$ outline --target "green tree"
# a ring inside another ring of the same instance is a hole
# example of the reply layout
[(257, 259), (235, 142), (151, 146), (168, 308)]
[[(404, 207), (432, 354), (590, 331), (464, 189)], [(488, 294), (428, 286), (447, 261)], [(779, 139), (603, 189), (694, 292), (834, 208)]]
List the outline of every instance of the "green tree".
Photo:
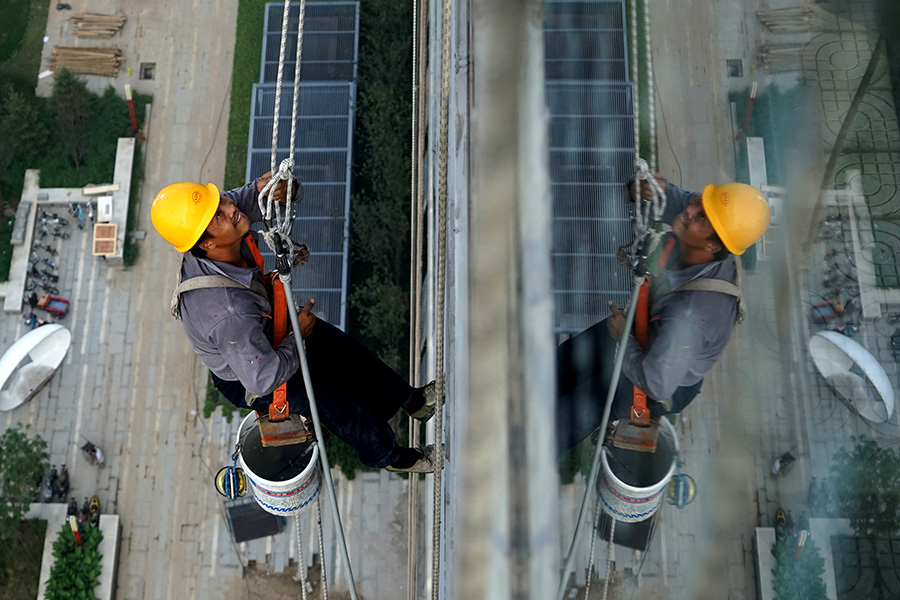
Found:
[(88, 147), (90, 131), (88, 125), (91, 118), (91, 94), (87, 88), (85, 81), (63, 68), (54, 77), (53, 91), (49, 101), (56, 116), (63, 142), (77, 171), (80, 167)]
[(0, 541), (10, 540), (18, 534), (20, 523), (25, 514), (34, 495), (40, 488), (40, 481), (48, 466), (47, 442), (38, 436), (29, 438), (20, 423), (0, 434)]
[(900, 535), (900, 454), (896, 449), (879, 445), (871, 440), (853, 438), (856, 444), (852, 450), (842, 449), (834, 455), (831, 480), (838, 508), (850, 521), (858, 536), (876, 539), (897, 539)]
[(46, 146), (48, 139), (48, 133), (40, 117), (36, 100), (29, 101), (23, 94), (9, 87), (4, 95), (0, 117), (0, 127), (7, 138), (7, 142), (14, 153), (21, 155), (32, 155)]
[(823, 580), (824, 570), (824, 561), (817, 548), (814, 540), (810, 536), (806, 540), (802, 552), (797, 561), (793, 558), (797, 542), (796, 536), (792, 536), (775, 543), (771, 550), (776, 562), (772, 570), (775, 600), (827, 600), (826, 586)]

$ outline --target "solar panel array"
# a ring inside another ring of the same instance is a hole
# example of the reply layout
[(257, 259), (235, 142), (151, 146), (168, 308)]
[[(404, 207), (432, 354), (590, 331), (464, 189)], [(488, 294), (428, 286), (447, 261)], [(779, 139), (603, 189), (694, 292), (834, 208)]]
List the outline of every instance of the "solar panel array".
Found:
[(546, 0), (544, 25), (546, 96), (550, 117), (550, 173), (553, 208), (553, 239), (552, 260), (557, 334), (575, 334), (592, 325), (608, 313), (606, 302), (611, 299), (621, 306), (627, 301), (631, 286), (630, 272), (619, 264), (615, 256), (618, 248), (633, 238), (625, 181), (633, 175), (634, 147), (632, 99), (632, 85), (628, 80), (624, 1), (586, 1)]
[[(294, 147), (295, 175), (303, 184), (304, 196), (296, 213), (292, 230), (292, 239), (309, 246), (310, 263), (294, 270), (292, 290), (299, 303), (316, 297), (316, 313), (343, 330), (346, 316), (349, 220), (354, 113), (356, 98), (355, 76), (358, 53), (359, 2), (320, 2), (306, 4), (303, 35), (298, 112)], [(278, 62), (281, 42), (283, 3), (267, 3), (260, 80), (253, 88), (249, 146), (246, 175), (248, 181), (270, 170)], [(276, 165), (289, 155), (293, 85), (296, 57), (299, 2), (290, 6), (281, 102), (279, 116)], [(262, 249), (267, 268), (274, 268), (274, 258), (268, 248)]]

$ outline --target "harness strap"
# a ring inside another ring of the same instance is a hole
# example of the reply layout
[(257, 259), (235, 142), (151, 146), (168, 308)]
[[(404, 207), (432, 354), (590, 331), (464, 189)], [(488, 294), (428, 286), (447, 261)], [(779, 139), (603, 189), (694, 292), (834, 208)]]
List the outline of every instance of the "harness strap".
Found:
[[(641, 348), (646, 351), (648, 347), (650, 312), (650, 293), (651, 277), (649, 273), (640, 287), (635, 311), (634, 324), (634, 335)], [(650, 425), (650, 412), (647, 406), (647, 395), (639, 388), (633, 385), (633, 400), (629, 418), (630, 422), (637, 426), (646, 427)], [(674, 247), (675, 237), (669, 237), (666, 242), (657, 262), (657, 273), (665, 266)]]
[[(283, 284), (276, 273), (266, 274), (263, 270), (263, 258), (251, 233), (249, 233), (244, 239), (263, 277), (272, 288), (273, 330), (273, 337), (272, 341), (273, 347), (277, 347), (284, 338), (287, 332), (287, 306)], [(273, 392), (273, 400), (269, 407), (269, 422), (275, 422), (287, 420), (290, 416), (286, 390), (286, 381)]]
[[(221, 274), (215, 274), (193, 277), (185, 281), (181, 281), (181, 268), (183, 261), (183, 253), (179, 253), (177, 268), (177, 279), (176, 286), (173, 292), (170, 304), (170, 311), (174, 318), (181, 319), (180, 297), (183, 293), (199, 289), (218, 288), (216, 287), (247, 289), (247, 286)], [(251, 280), (249, 289), (267, 298), (269, 294), (265, 286), (256, 280)]]

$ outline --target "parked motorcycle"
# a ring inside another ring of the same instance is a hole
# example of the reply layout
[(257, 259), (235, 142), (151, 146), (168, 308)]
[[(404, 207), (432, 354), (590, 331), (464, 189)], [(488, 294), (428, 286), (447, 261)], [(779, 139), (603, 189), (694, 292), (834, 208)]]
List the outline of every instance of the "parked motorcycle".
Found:
[(49, 252), (51, 256), (57, 256), (58, 252), (56, 248), (55, 247), (50, 245), (38, 244), (36, 247), (39, 249), (45, 250), (45, 251)]
[(775, 535), (777, 542), (785, 539), (787, 535), (787, 520), (785, 512), (782, 508), (779, 507), (776, 512), (775, 521)]
[(99, 526), (100, 512), (100, 504), (98, 496), (95, 495), (90, 498), (88, 509), (89, 519), (92, 526), (97, 527)]
[(78, 518), (79, 514), (79, 509), (78, 504), (74, 496), (73, 496), (70, 501), (67, 508), (66, 521), (71, 516)]
[(52, 465), (50, 472), (46, 479), (42, 494), (42, 501), (46, 503), (51, 502), (53, 498), (58, 475), (55, 465)]
[(55, 487), (55, 494), (62, 502), (68, 494), (70, 487), (69, 475), (66, 464), (62, 463)]

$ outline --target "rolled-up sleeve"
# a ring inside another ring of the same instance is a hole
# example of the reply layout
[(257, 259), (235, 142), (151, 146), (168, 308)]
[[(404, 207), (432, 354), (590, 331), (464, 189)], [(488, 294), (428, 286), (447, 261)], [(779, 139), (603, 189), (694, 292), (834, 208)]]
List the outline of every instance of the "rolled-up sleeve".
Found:
[(629, 336), (623, 364), (623, 372), (633, 383), (650, 397), (657, 400), (663, 400), (670, 397), (678, 387), (684, 384), (684, 379), (704, 348), (705, 333), (693, 320), (668, 318), (661, 322), (648, 352), (643, 351), (633, 336)]
[(265, 334), (261, 317), (254, 315), (234, 315), (220, 321), (209, 333), (210, 341), (219, 351), (222, 357), (244, 386), (250, 393), (262, 396), (271, 393), (294, 374), (299, 366), (299, 359), (293, 335), (288, 335), (277, 348), (273, 348)]

